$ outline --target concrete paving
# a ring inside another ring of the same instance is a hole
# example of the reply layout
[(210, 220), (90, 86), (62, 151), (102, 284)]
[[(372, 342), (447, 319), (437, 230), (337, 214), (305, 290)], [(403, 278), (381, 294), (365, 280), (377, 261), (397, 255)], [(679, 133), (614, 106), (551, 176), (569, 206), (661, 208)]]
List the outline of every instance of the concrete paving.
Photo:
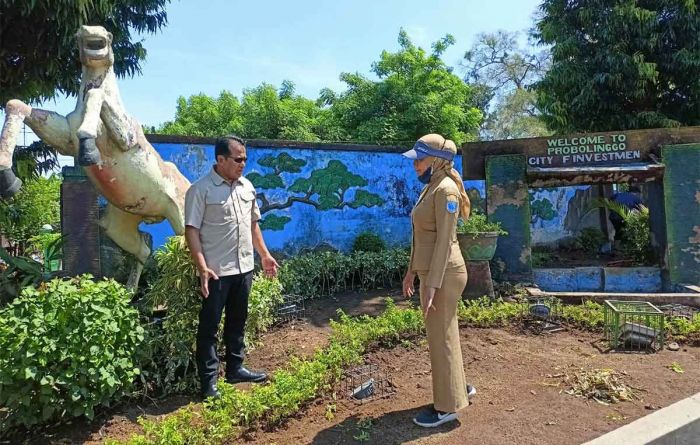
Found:
[(700, 392), (694, 395), (646, 416), (582, 445), (700, 445)]

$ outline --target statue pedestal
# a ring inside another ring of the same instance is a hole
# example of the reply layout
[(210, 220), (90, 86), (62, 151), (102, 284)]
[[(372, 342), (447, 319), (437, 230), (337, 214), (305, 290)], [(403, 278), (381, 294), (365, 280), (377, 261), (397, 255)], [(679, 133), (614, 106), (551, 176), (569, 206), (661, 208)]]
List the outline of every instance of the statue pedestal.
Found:
[(479, 298), (485, 296), (491, 298), (495, 297), (489, 262), (490, 261), (466, 261), (468, 276), (468, 282), (462, 294), (462, 297), (468, 299)]
[(88, 273), (97, 277), (101, 276), (100, 247), (100, 229), (98, 223), (99, 218), (98, 195), (96, 191), (85, 175), (81, 167), (66, 167), (62, 168), (63, 180), (60, 200), (61, 208), (61, 231), (64, 236), (63, 251), (63, 268), (71, 276)]

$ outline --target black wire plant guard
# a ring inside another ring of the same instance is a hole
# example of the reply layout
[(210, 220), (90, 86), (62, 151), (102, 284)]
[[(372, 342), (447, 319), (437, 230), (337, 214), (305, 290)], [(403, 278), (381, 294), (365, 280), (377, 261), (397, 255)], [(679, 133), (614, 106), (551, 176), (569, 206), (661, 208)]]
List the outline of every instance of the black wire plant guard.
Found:
[(700, 312), (699, 310), (690, 306), (686, 306), (681, 304), (672, 303), (658, 306), (658, 309), (662, 311), (665, 315), (667, 319), (683, 318), (691, 322)]
[(301, 295), (283, 295), (283, 301), (276, 307), (275, 314), (275, 325), (283, 324), (294, 321), (303, 321), (306, 317), (305, 298)]
[(522, 303), (521, 317), (526, 328), (537, 334), (548, 332), (556, 332), (564, 329), (561, 324), (563, 312), (563, 304), (561, 300), (555, 297), (526, 297)]
[(369, 363), (351, 369), (344, 372), (342, 383), (342, 392), (350, 399), (358, 403), (365, 403), (373, 400), (390, 397), (397, 392), (391, 376), (380, 370), (378, 365)]
[(651, 303), (642, 301), (627, 301), (605, 300), (604, 309), (604, 315), (605, 337), (611, 350), (627, 351), (654, 352), (664, 348), (666, 316), (662, 311)]

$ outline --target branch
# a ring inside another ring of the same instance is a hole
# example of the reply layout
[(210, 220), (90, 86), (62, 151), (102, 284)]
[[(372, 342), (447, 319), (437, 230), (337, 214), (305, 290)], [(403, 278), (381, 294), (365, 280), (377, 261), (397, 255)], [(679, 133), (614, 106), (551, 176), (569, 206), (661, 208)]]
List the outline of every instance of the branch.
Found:
[(309, 195), (302, 197), (289, 197), (286, 202), (280, 203), (270, 204), (266, 201), (263, 202), (263, 205), (260, 209), (261, 214), (263, 214), (273, 210), (278, 210), (288, 208), (292, 206), (296, 202), (307, 204), (319, 209), (320, 207), (319, 203), (310, 199)]

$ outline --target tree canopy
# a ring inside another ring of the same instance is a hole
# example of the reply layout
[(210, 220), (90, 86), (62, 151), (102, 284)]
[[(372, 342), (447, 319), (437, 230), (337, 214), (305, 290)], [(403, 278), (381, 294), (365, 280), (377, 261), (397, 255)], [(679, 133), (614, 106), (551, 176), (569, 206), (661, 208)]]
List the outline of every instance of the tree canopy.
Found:
[(650, 0), (638, 1), (616, 0), (544, 0), (541, 6), (541, 15), (536, 25), (536, 36), (542, 44), (551, 45), (552, 67), (536, 85), (538, 96), (537, 103), (548, 126), (560, 132), (619, 130), (641, 128), (668, 127), (700, 124), (700, 13), (696, 0)]
[(146, 51), (141, 42), (133, 40), (132, 31), (154, 33), (167, 23), (165, 7), (169, 0), (86, 0), (79, 1), (67, 0), (0, 0), (0, 104), (4, 105), (10, 99), (15, 98), (34, 103), (53, 98), (57, 92), (65, 94), (76, 94), (79, 87), (81, 68), (74, 35), (81, 25), (101, 25), (113, 34), (113, 47), (115, 58), (115, 71), (118, 76), (132, 76), (140, 71), (140, 64), (146, 56)]
[(545, 73), (549, 63), (549, 55), (547, 51), (536, 51), (531, 47), (521, 47), (518, 43), (518, 33), (503, 31), (492, 33), (479, 34), (472, 48), (466, 52), (462, 64), (466, 72), (465, 81), (470, 83), (484, 98), (481, 105), (486, 116), (481, 129), (481, 137), (488, 140), (533, 137), (551, 134), (542, 119), (536, 105), (536, 94), (531, 87)]
[(434, 132), (441, 133), (459, 144), (475, 137), (481, 117), (472, 89), (441, 60), (441, 55), (455, 40), (449, 35), (433, 44), (431, 54), (414, 45), (403, 30), (399, 34), (399, 50), (394, 53), (384, 51), (377, 62), (372, 64), (372, 71), (378, 78), (374, 80), (357, 73), (343, 73), (340, 78), (348, 85), (345, 91), (338, 93), (326, 88), (321, 91), (317, 100), (313, 101), (297, 95), (292, 82), (285, 80), (279, 89), (264, 83), (258, 87), (244, 90), (241, 100), (225, 90), (216, 99), (202, 94), (179, 98), (175, 119), (162, 125), (157, 132), (168, 134), (179, 134), (195, 136), (216, 136), (228, 133), (235, 133), (247, 138), (291, 139), (309, 141), (392, 143), (410, 143), (422, 135)]

